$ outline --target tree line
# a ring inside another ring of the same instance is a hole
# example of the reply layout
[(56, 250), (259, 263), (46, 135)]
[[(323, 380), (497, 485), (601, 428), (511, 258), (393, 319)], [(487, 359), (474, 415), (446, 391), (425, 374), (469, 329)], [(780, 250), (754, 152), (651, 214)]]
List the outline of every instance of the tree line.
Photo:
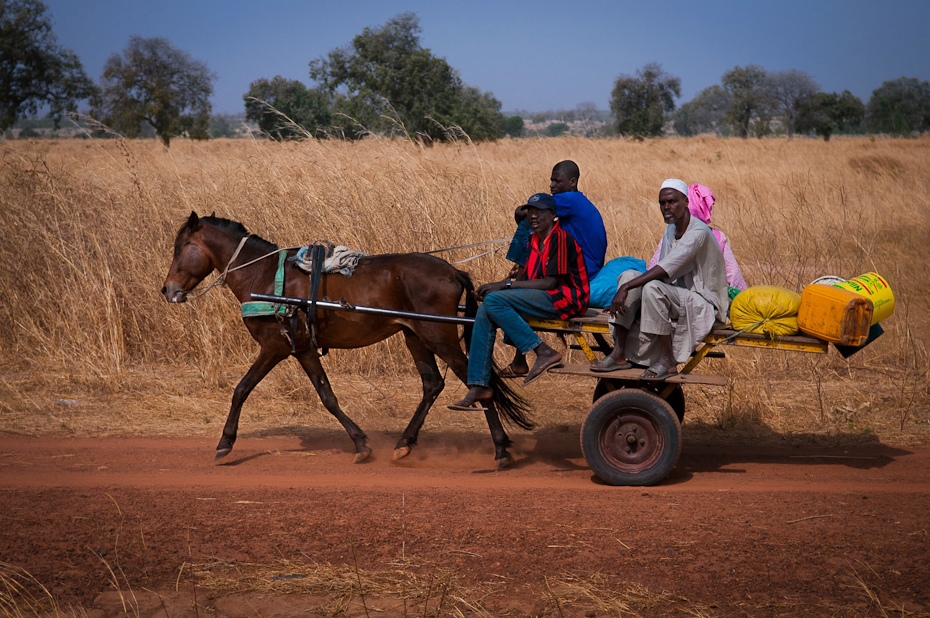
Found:
[[(524, 116), (505, 116), (494, 94), (464, 83), (456, 69), (421, 45), (419, 18), (408, 11), (379, 26), (366, 28), (348, 44), (308, 63), (311, 86), (279, 76), (254, 80), (243, 97), (245, 115), (272, 139), (325, 138), (359, 139), (368, 135), (401, 136), (427, 143), (465, 138), (477, 141), (524, 135)], [(52, 31), (49, 12), (42, 0), (0, 0), (0, 132), (6, 132), (16, 121), (47, 109), (56, 126), (64, 113), (75, 110), (79, 101), (90, 102), (90, 115), (100, 133), (115, 132), (125, 136), (156, 135), (167, 147), (173, 137), (207, 138), (210, 134), (214, 74), (205, 65), (162, 38), (131, 37), (125, 50), (108, 58), (98, 84), (89, 79), (75, 53), (59, 45)], [(704, 89), (692, 100), (676, 108), (682, 80), (665, 72), (659, 64), (648, 64), (632, 75), (619, 75), (610, 97), (610, 133), (641, 138), (665, 135), (670, 129), (683, 136), (711, 132), (722, 135), (763, 136), (779, 130), (828, 137), (839, 132), (868, 132), (907, 135), (930, 130), (930, 83), (905, 77), (883, 83), (866, 104), (849, 92), (825, 93), (810, 75), (798, 70), (771, 73), (758, 66), (735, 67), (723, 74), (720, 84)], [(593, 104), (583, 103), (575, 111), (586, 135), (596, 134), (599, 112)], [(549, 124), (546, 134), (557, 135), (569, 128), (562, 122)]]
[(901, 136), (930, 130), (930, 83), (905, 77), (885, 82), (873, 92), (867, 104), (847, 90), (840, 93), (823, 92), (812, 76), (800, 70), (769, 72), (757, 65), (737, 66), (723, 74), (720, 82), (701, 91), (690, 101), (676, 109), (674, 100), (680, 96), (680, 78), (667, 74), (658, 64), (648, 64), (633, 75), (622, 75), (616, 80), (611, 98), (611, 108), (616, 120), (616, 129), (619, 134), (641, 137), (662, 136), (670, 126), (680, 135), (711, 133), (744, 137), (774, 134), (777, 125), (790, 136), (797, 133), (818, 135), (827, 140), (835, 133), (884, 133)]

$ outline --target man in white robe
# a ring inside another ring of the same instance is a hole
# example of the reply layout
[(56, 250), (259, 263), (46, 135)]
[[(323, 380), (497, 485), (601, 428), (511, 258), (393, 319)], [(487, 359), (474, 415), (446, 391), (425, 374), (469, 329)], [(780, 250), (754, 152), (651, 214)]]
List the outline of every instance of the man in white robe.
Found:
[(659, 194), (660, 210), (667, 226), (658, 263), (645, 273), (626, 271), (618, 279), (618, 290), (609, 309), (615, 348), (607, 357), (592, 363), (591, 370), (603, 372), (631, 368), (633, 363), (648, 367), (640, 378), (647, 381), (661, 381), (677, 373), (677, 365), (687, 361), (694, 349), (706, 336), (716, 323), (726, 324), (729, 301), (726, 278), (726, 267), (721, 250), (709, 227), (691, 214), (688, 208), (687, 185), (679, 179), (667, 179), (662, 185)]

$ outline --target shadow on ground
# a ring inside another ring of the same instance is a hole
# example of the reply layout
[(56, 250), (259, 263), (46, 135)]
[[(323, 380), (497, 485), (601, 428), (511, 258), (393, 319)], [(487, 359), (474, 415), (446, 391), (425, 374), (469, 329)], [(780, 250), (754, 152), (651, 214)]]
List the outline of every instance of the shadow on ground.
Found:
[[(685, 482), (697, 473), (741, 474), (740, 464), (773, 463), (815, 467), (826, 465), (863, 469), (881, 468), (911, 451), (883, 444), (875, 434), (779, 434), (762, 425), (727, 430), (711, 425), (686, 422), (682, 434), (682, 451), (676, 467), (665, 483)], [(482, 470), (493, 462), (493, 445), (489, 435), (474, 431), (424, 430), (410, 456), (395, 463), (399, 465), (413, 467), (423, 465), (474, 471), (476, 461)], [(510, 468), (519, 469), (541, 464), (555, 471), (576, 471), (588, 469), (580, 445), (580, 425), (551, 425), (530, 432), (510, 431), (514, 444), (509, 448), (515, 459)], [(285, 437), (292, 436), (300, 441), (294, 451), (345, 453), (348, 466), (354, 451), (353, 444), (341, 429), (308, 428), (297, 426), (279, 426), (243, 434), (241, 438)], [(374, 451), (367, 463), (390, 460), (400, 433), (369, 432), (369, 445)], [(240, 458), (230, 458), (223, 465), (242, 465), (263, 455), (258, 453)]]

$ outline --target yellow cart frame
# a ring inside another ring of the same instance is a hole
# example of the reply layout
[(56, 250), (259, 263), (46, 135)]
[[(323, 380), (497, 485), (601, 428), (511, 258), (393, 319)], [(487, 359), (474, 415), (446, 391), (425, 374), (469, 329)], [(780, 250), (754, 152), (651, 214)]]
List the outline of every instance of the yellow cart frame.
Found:
[(527, 321), (536, 332), (555, 333), (564, 339), (571, 338), (575, 343), (569, 347), (582, 349), (589, 362), (552, 369), (552, 373), (596, 378), (598, 382), (594, 396), (594, 404), (583, 421), (581, 431), (581, 446), (586, 460), (598, 477), (611, 485), (652, 485), (664, 479), (676, 464), (681, 451), (681, 424), (684, 414), (683, 384), (725, 385), (727, 380), (723, 376), (694, 374), (693, 370), (708, 356), (721, 356), (719, 348), (723, 346), (747, 347), (824, 354), (828, 351), (828, 343), (814, 338), (803, 336), (772, 337), (726, 329), (715, 329), (705, 339), (679, 373), (660, 382), (647, 382), (640, 379), (642, 368), (600, 372), (590, 371), (589, 364), (597, 358), (596, 351), (606, 353), (610, 350), (608, 317), (605, 311), (594, 310), (581, 317), (565, 321), (533, 319)]

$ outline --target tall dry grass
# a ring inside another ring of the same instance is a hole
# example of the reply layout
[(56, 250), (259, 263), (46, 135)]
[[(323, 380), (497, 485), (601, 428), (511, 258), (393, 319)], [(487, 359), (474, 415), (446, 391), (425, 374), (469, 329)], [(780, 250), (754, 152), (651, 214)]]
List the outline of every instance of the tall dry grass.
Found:
[[(426, 148), (401, 140), (271, 142), (255, 140), (196, 142), (176, 140), (168, 151), (154, 140), (7, 141), (0, 144), (0, 222), (5, 236), (0, 248), (0, 358), (6, 375), (16, 372), (66, 372), (66, 379), (109, 392), (130, 388), (127, 373), (173, 365), (196, 370), (208, 383), (224, 386), (229, 367), (246, 368), (256, 351), (240, 322), (237, 303), (222, 289), (182, 306), (167, 305), (159, 293), (170, 259), (174, 235), (191, 211), (240, 220), (254, 233), (285, 247), (324, 238), (372, 253), (430, 250), (510, 236), (513, 207), (535, 192), (547, 190), (550, 167), (561, 159), (575, 159), (582, 171), (580, 187), (604, 213), (610, 242), (608, 257), (631, 255), (649, 258), (663, 226), (656, 204), (657, 186), (669, 175), (710, 186), (718, 197), (713, 223), (728, 233), (749, 284), (774, 284), (798, 290), (818, 276), (831, 274), (849, 277), (875, 270), (892, 281), (897, 313), (883, 324), (887, 334), (851, 359), (772, 352), (735, 352), (720, 370), (736, 378), (728, 394), (705, 395), (712, 421), (723, 426), (743, 417), (769, 421), (788, 405), (805, 407), (804, 423), (818, 424), (837, 414), (828, 396), (854, 385), (866, 395), (848, 404), (855, 411), (864, 401), (903, 427), (927, 422), (930, 280), (927, 245), (930, 223), (930, 139), (739, 140), (703, 137), (638, 141), (569, 138), (505, 140), (476, 146), (465, 141)], [(367, 374), (414, 372), (402, 344), (396, 341), (357, 351), (334, 351), (326, 362), (331, 371)], [(478, 283), (498, 279), (509, 270), (502, 251), (464, 265)], [(287, 390), (303, 380), (285, 370), (273, 379)], [(470, 257), (478, 249), (444, 254), (452, 261)], [(802, 385), (808, 389), (796, 402), (791, 396)]]

